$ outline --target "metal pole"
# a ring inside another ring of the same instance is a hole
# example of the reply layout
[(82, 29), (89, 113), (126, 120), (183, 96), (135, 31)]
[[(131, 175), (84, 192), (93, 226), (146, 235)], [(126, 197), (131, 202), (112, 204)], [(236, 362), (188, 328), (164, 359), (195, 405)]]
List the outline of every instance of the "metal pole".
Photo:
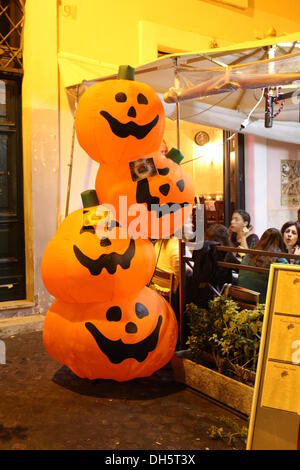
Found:
[[(176, 118), (177, 138), (177, 149), (180, 150), (180, 104), (177, 100), (176, 103)], [(175, 64), (174, 83), (175, 88), (179, 88), (179, 80), (177, 68), (177, 58), (174, 59)]]
[[(183, 349), (184, 343), (184, 310), (185, 288), (185, 262), (183, 259), (185, 255), (185, 243), (180, 239), (178, 240), (179, 246), (179, 267), (180, 265), (179, 274), (179, 311), (180, 315), (179, 322), (179, 331), (180, 349)], [(176, 105), (176, 117), (177, 139), (177, 149), (180, 150), (180, 104), (177, 100)], [(179, 80), (177, 68), (177, 57), (174, 60), (175, 73), (174, 71), (174, 84), (175, 88), (179, 88)]]
[[(268, 128), (272, 128), (273, 124), (274, 112), (274, 101), (276, 96), (276, 92), (277, 88), (275, 87), (266, 87), (265, 90), (265, 127)], [(268, 58), (270, 59), (274, 59), (275, 57), (276, 49), (276, 45), (268, 47)], [(272, 75), (276, 73), (275, 67), (275, 63), (271, 61), (268, 65), (268, 72), (271, 76)]]
[(231, 193), (230, 170), (230, 141), (228, 140), (230, 136), (230, 131), (223, 131), (223, 156), (224, 154), (223, 163), (223, 182), (224, 188), (223, 186), (224, 200), (224, 225), (229, 226), (231, 219), (231, 203), (232, 197)]
[(66, 204), (65, 213), (65, 217), (67, 217), (69, 209), (70, 194), (71, 186), (72, 173), (73, 161), (74, 150), (75, 138), (75, 117), (78, 101), (79, 89), (79, 85), (77, 85), (76, 88), (76, 97), (74, 113), (73, 127), (72, 134), (71, 152), (70, 155), (70, 163), (68, 164), (69, 168), (68, 180), (67, 193)]

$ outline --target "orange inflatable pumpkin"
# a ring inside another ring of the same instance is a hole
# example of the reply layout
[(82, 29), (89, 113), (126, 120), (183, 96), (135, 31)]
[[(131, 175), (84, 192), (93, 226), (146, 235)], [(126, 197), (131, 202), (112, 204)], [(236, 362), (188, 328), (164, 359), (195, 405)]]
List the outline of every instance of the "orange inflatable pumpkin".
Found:
[(92, 86), (86, 90), (80, 99), (76, 113), (75, 123), (78, 141), (91, 158), (99, 162), (111, 165), (124, 161), (128, 162), (158, 149), (164, 133), (165, 120), (164, 109), (160, 99), (153, 89), (149, 85), (133, 80), (133, 75), (130, 80), (124, 79), (108, 80)]
[(42, 278), (47, 289), (54, 297), (69, 302), (87, 303), (108, 300), (118, 295), (128, 295), (139, 290), (147, 284), (151, 278), (155, 267), (155, 251), (150, 241), (141, 239), (137, 240), (128, 237), (121, 227), (115, 227), (117, 221), (112, 221), (112, 225), (108, 230), (99, 232), (92, 227), (83, 227), (83, 210), (78, 210), (69, 215), (64, 221), (53, 238), (47, 246), (42, 259)]
[(148, 376), (168, 363), (174, 353), (177, 337), (177, 322), (174, 314), (168, 303), (154, 291), (146, 287), (137, 294), (122, 298), (118, 296), (108, 302), (81, 304), (73, 304), (57, 301), (52, 306), (46, 316), (44, 324), (43, 337), (46, 349), (50, 355), (59, 362), (66, 365), (79, 377), (91, 379), (101, 378), (119, 381), (125, 381), (138, 377), (144, 377)]
[[(182, 227), (191, 213), (194, 196), (194, 190), (192, 182), (181, 166), (157, 152), (148, 155), (153, 158), (157, 171), (156, 175), (133, 182), (129, 165), (123, 164), (118, 166), (118, 171), (107, 165), (100, 165), (95, 184), (98, 197), (102, 201), (113, 205), (116, 209), (117, 217), (121, 220), (124, 216), (124, 200), (120, 201), (120, 196), (126, 196), (127, 202), (128, 231), (131, 236), (135, 237), (139, 236), (143, 238), (149, 237), (153, 239), (167, 238)], [(137, 229), (134, 220), (136, 212), (140, 222)], [(139, 215), (137, 204), (139, 204), (140, 211)]]

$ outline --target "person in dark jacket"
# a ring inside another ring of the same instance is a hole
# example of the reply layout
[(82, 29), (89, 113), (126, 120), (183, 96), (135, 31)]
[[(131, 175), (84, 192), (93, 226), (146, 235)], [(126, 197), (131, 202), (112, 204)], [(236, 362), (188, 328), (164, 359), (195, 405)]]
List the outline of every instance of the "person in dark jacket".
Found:
[[(211, 241), (218, 242), (222, 246), (228, 247), (232, 246), (230, 239), (230, 234), (228, 228), (221, 224), (213, 224), (207, 229), (206, 234), (206, 239)], [(225, 268), (217, 266), (212, 281), (213, 286), (220, 292), (225, 283), (233, 284), (234, 282), (233, 276), (231, 268)], [(241, 263), (232, 252), (216, 251), (217, 262), (220, 261), (237, 264)]]
[(206, 239), (202, 248), (193, 252), (193, 257), (194, 265), (191, 290), (188, 297), (189, 301), (194, 303), (200, 307), (206, 307), (209, 300), (213, 298), (215, 292), (211, 289), (211, 285), (219, 293), (224, 283), (233, 283), (232, 270), (227, 268), (222, 268), (217, 265), (218, 261), (225, 261), (240, 264), (232, 252), (227, 252), (217, 251), (215, 246), (231, 246), (229, 232), (225, 226), (220, 224), (214, 224), (208, 228), (206, 235)]

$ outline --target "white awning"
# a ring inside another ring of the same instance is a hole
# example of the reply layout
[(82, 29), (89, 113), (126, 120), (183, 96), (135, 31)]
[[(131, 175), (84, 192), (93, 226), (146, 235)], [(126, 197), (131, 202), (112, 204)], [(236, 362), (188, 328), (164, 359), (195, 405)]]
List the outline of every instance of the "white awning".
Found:
[[(283, 104), (282, 100), (274, 104), (275, 117), (272, 128), (264, 128), (265, 102), (264, 98), (251, 115), (249, 124), (243, 132), (272, 139), (300, 144), (299, 104), (300, 86), (300, 32), (288, 35), (241, 43), (216, 49), (168, 55), (146, 64), (135, 67), (136, 80), (146, 82), (156, 90), (161, 97), (168, 117), (175, 119), (175, 104), (167, 104), (162, 97), (169, 97), (173, 95), (173, 102), (183, 95), (185, 100), (181, 102), (181, 119), (215, 127), (236, 131), (240, 129), (241, 124), (253, 109), (261, 96), (261, 88), (269, 86), (277, 87), (277, 93), (291, 94)], [(79, 84), (79, 94), (87, 87), (96, 82), (117, 77), (118, 66), (66, 53), (59, 53), (59, 64), (62, 80), (69, 93), (74, 96)], [(273, 59), (269, 59), (268, 50), (273, 45)], [(174, 86), (175, 74), (177, 79), (176, 90)]]

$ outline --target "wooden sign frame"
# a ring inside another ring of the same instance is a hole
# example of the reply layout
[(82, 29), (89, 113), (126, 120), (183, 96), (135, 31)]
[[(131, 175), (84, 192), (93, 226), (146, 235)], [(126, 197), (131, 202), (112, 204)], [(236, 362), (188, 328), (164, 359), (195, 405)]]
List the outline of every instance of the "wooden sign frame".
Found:
[(247, 450), (300, 450), (300, 395), (299, 391), (300, 377), (300, 265), (286, 264), (272, 264), (270, 270), (268, 288), (256, 378), (251, 413), (247, 444)]

